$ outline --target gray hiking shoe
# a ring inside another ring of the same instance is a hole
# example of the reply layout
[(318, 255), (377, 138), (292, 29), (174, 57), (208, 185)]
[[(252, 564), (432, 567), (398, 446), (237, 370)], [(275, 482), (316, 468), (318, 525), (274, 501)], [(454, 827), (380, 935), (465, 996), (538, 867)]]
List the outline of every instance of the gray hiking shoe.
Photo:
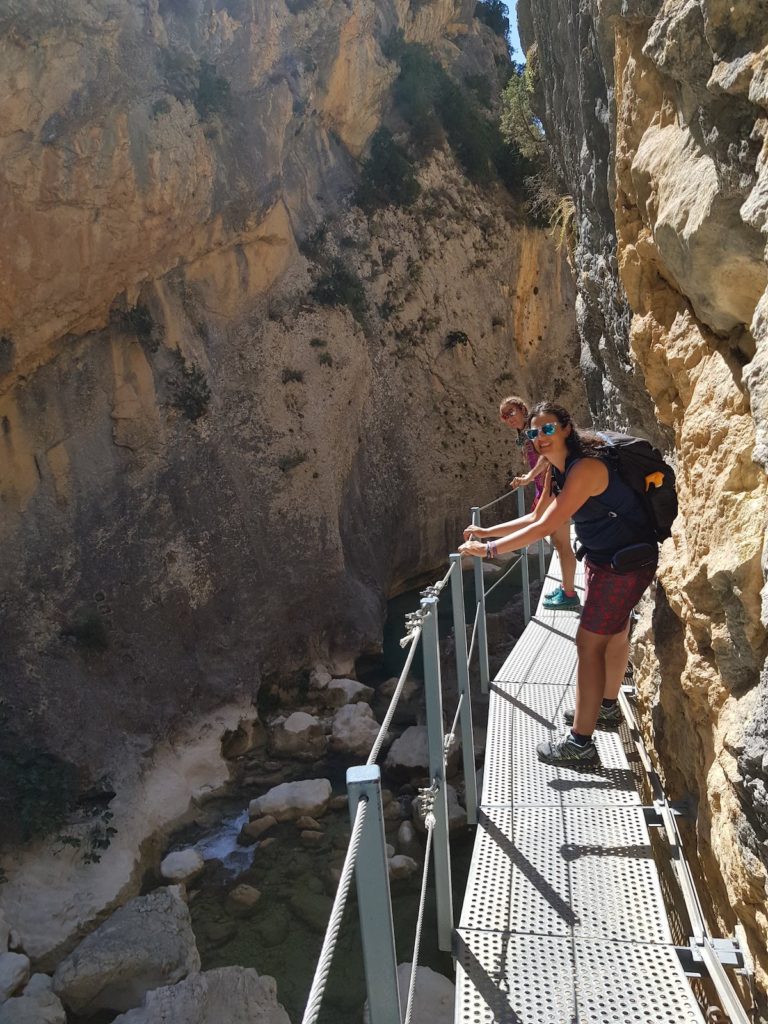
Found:
[[(611, 707), (607, 708), (601, 705), (596, 724), (596, 728), (607, 728), (617, 726), (621, 723), (622, 717), (618, 702)], [(570, 726), (573, 725), (575, 714), (575, 709), (566, 709), (563, 713), (563, 718), (566, 724)]]
[(569, 732), (555, 740), (544, 742), (537, 745), (537, 754), (540, 760), (548, 764), (564, 766), (594, 765), (600, 762), (597, 750), (592, 740), (582, 746), (573, 739), (572, 734)]

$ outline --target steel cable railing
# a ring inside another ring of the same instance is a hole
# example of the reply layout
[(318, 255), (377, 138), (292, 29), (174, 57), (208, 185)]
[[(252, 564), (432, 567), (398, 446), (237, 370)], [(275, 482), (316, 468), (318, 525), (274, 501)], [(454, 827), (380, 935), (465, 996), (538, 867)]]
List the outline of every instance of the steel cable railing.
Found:
[(485, 591), (486, 600), (490, 595), (517, 566), (522, 561), (523, 555), (521, 554), (516, 558), (515, 558), (505, 570), (498, 580), (495, 581), (489, 589)]
[(409, 634), (411, 645), (404, 667), (399, 678), (388, 709), (368, 757), (365, 765), (371, 765), (376, 763), (382, 745), (387, 734), (415, 655), (422, 632), (421, 626), (418, 626)]
[[(419, 906), (418, 910), (413, 953), (404, 1024), (411, 1024), (411, 1020), (415, 995), (418, 961), (426, 900), (427, 885), (433, 835), (436, 822), (430, 803), (425, 815), (425, 825), (427, 832), (427, 837)], [(436, 790), (434, 782), (427, 793), (432, 795), (433, 801)]]
[(345, 907), (369, 802), (365, 799), (361, 799), (358, 804), (350, 841), (318, 962), (301, 1024), (315, 1024), (319, 1013), (326, 984)]

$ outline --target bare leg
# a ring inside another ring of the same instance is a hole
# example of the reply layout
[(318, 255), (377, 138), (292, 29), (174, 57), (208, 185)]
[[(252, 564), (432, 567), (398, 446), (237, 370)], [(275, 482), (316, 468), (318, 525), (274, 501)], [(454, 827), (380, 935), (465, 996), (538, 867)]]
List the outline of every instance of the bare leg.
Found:
[(562, 526), (549, 538), (558, 553), (562, 575), (562, 585), (564, 590), (569, 593), (573, 593), (576, 568), (576, 558), (571, 546), (570, 533), (570, 525), (567, 523)]
[(613, 637), (595, 633), (579, 627), (576, 636), (578, 656), (576, 701), (573, 730), (582, 735), (591, 735), (595, 728), (600, 707), (606, 689), (606, 652)]
[(627, 667), (629, 655), (629, 619), (626, 628), (622, 633), (611, 636), (605, 653), (606, 669), (606, 682), (604, 698), (609, 699), (617, 699)]

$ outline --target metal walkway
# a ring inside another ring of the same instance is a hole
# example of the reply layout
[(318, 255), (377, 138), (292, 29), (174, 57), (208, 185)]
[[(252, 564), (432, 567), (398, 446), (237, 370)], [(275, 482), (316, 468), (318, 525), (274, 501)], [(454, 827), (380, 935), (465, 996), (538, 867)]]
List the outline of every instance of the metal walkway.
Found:
[[(543, 611), (541, 604), (491, 685), (484, 774), (474, 851), (460, 923), (455, 935), (457, 970), (455, 1024), (684, 1024), (705, 1022), (673, 944), (644, 813), (619, 732), (595, 733), (602, 767), (576, 770), (543, 765), (535, 756), (535, 744), (563, 730), (562, 710), (573, 705), (576, 662), (574, 638), (579, 621), (576, 613)], [(554, 558), (548, 580), (557, 581), (559, 569)]]

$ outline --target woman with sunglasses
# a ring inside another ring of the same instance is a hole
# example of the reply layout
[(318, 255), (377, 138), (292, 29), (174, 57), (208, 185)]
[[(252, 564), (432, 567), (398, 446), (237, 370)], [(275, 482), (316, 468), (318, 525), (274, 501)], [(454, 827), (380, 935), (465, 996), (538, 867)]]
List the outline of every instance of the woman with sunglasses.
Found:
[[(514, 478), (509, 486), (513, 489), (535, 483), (535, 495), (531, 512), (535, 510), (541, 500), (544, 476), (549, 463), (545, 457), (537, 452), (524, 430), (529, 414), (527, 406), (523, 399), (517, 396), (510, 396), (502, 400), (500, 407), (500, 420), (508, 426), (517, 430), (517, 444), (522, 450), (530, 466), (529, 473)], [(580, 608), (580, 601), (575, 589), (576, 560), (571, 546), (569, 525), (567, 522), (548, 538), (558, 553), (562, 576), (562, 584), (544, 596), (544, 607), (553, 610), (574, 610)]]
[[(559, 739), (537, 745), (539, 759), (555, 765), (591, 764), (599, 758), (591, 735), (598, 723), (610, 720), (628, 661), (630, 614), (655, 575), (658, 550), (654, 533), (638, 493), (624, 483), (605, 457), (605, 443), (598, 435), (576, 429), (569, 413), (558, 404), (539, 403), (530, 413), (527, 433), (536, 451), (550, 462), (544, 483), (545, 493), (553, 493), (553, 499), (524, 518), (486, 528), (471, 526), (464, 530), (465, 538), (500, 538), (467, 540), (458, 550), (471, 556), (490, 557), (518, 550), (561, 528), (572, 517), (577, 537), (586, 554), (585, 570), (586, 590), (584, 606), (576, 639), (578, 656), (576, 710), (564, 714), (573, 727)], [(625, 568), (628, 553), (642, 555), (641, 563)]]

